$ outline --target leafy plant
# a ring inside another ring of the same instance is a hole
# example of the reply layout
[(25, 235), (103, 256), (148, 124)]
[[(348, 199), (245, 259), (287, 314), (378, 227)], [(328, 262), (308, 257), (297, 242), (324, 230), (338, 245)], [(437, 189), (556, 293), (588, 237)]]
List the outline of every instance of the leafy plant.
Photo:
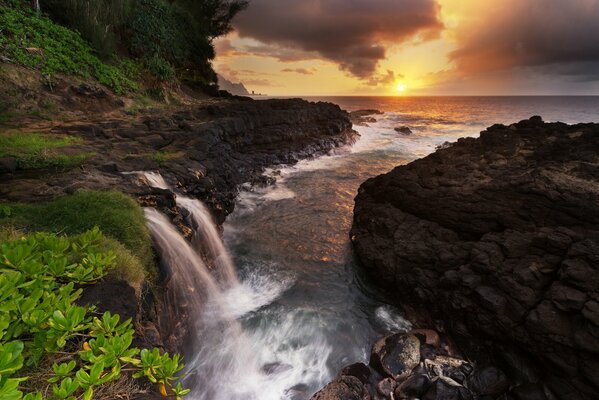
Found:
[(161, 354), (158, 349), (140, 350), (131, 346), (134, 332), (130, 319), (121, 323), (119, 316), (107, 312), (99, 316), (92, 316), (93, 308), (77, 306), (76, 302), (82, 292), (81, 286), (95, 282), (107, 274), (114, 266), (115, 254), (101, 251), (103, 236), (98, 227), (74, 237), (63, 237), (45, 233), (39, 233), (0, 245), (0, 399), (37, 400), (43, 396), (28, 386), (25, 368), (43, 364), (52, 364), (51, 372), (47, 382), (51, 400), (92, 399), (97, 388), (120, 378), (124, 370), (132, 371), (135, 378), (146, 378), (157, 385), (162, 393), (171, 392), (177, 400), (189, 392), (177, 383), (182, 366), (179, 355)]
[(116, 67), (105, 63), (95, 56), (91, 47), (77, 32), (55, 23), (51, 20), (30, 10), (19, 8), (12, 8), (0, 5), (0, 53), (16, 64), (40, 70), (50, 83), (52, 76), (58, 73), (80, 76), (84, 78), (93, 77), (103, 84), (109, 87), (119, 95), (137, 89), (136, 83), (130, 80)]

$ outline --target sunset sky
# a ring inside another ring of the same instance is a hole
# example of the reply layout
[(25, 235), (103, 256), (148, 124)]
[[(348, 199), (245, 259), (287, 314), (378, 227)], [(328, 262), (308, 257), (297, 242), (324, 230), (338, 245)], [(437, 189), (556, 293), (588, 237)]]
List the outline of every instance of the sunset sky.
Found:
[(216, 70), (229, 80), (243, 82), (249, 90), (274, 95), (456, 95), (599, 94), (599, 0), (250, 0), (250, 7), (236, 18), (234, 32), (216, 42), (217, 57), (214, 63)]

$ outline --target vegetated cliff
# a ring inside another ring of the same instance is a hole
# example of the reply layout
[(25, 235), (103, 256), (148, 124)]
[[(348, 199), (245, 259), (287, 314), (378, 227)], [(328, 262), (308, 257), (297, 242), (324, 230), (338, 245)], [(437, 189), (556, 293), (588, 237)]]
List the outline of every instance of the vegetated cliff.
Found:
[(559, 399), (596, 399), (599, 391), (599, 124), (568, 125), (561, 123), (544, 123), (539, 116), (509, 126), (495, 125), (482, 132), (480, 138), (464, 139), (427, 157), (367, 181), (361, 186), (356, 201), (352, 238), (356, 253), (370, 275), (381, 285), (391, 290), (400, 303), (440, 322), (473, 355), (487, 354), (502, 365), (515, 387), (528, 388), (539, 397), (525, 397), (521, 388), (517, 399), (543, 399), (548, 390)]
[(72, 123), (54, 126), (39, 131), (56, 138), (70, 138), (71, 144), (59, 150), (66, 155), (84, 155), (79, 168), (43, 170), (33, 173), (20, 167), (18, 154), (5, 156), (0, 159), (0, 172), (3, 183), (0, 189), (0, 197), (13, 201), (30, 201), (74, 192), (80, 189), (98, 189), (117, 188), (138, 197), (152, 194), (152, 190), (146, 185), (135, 185), (138, 176), (127, 172), (147, 170), (159, 171), (172, 186), (204, 201), (213, 211), (219, 224), (232, 210), (240, 183), (256, 180), (258, 184), (264, 167), (284, 163), (293, 163), (301, 159), (325, 153), (333, 148), (353, 141), (357, 134), (352, 128), (348, 115), (337, 106), (329, 103), (313, 103), (298, 99), (254, 101), (242, 98), (216, 101), (211, 104), (193, 107), (171, 113), (167, 112), (145, 113), (139, 116), (111, 120), (104, 118), (96, 122)]

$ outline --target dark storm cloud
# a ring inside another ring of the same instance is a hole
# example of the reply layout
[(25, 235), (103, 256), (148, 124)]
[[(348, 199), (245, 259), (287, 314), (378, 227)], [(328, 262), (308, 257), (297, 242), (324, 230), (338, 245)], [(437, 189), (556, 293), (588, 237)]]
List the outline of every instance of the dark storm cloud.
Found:
[(596, 80), (599, 74), (596, 68), (599, 60), (599, 0), (511, 0), (501, 3), (501, 9), (495, 11), (493, 16), (475, 24), (466, 24), (460, 28), (457, 35), (459, 47), (449, 55), (462, 72), (483, 72), (525, 66), (538, 68), (539, 72), (567, 76), (576, 79)]
[[(339, 64), (340, 68), (360, 78), (368, 78), (375, 72), (378, 62), (385, 58), (388, 43), (400, 43), (422, 33), (425, 38), (433, 38), (443, 28), (438, 18), (438, 4), (432, 0), (251, 0), (249, 9), (238, 16), (235, 24), (240, 36), (253, 38), (268, 45), (260, 54), (274, 57), (289, 62), (292, 54), (311, 53)], [(293, 49), (301, 53), (285, 52), (281, 53), (281, 49)]]

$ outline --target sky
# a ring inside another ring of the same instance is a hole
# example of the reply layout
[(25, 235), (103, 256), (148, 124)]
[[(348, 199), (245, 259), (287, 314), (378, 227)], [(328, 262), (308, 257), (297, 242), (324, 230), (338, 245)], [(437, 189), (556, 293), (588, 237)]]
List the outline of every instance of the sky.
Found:
[(213, 64), (218, 73), (231, 81), (244, 83), (249, 90), (270, 95), (322, 96), (331, 95), (599, 95), (599, 0), (250, 0), (250, 7), (235, 18), (233, 32), (215, 41), (217, 56)]

